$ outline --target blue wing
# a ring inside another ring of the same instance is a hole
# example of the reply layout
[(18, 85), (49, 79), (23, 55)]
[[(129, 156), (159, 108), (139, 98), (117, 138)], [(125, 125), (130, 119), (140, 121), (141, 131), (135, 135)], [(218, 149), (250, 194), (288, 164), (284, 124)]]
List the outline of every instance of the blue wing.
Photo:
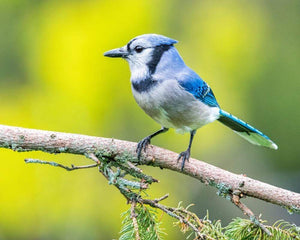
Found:
[(194, 72), (189, 72), (189, 74), (185, 75), (184, 75), (183, 79), (179, 79), (178, 81), (180, 85), (180, 86), (193, 95), (197, 99), (211, 107), (219, 107), (219, 104), (218, 104), (213, 92), (206, 82), (205, 82)]

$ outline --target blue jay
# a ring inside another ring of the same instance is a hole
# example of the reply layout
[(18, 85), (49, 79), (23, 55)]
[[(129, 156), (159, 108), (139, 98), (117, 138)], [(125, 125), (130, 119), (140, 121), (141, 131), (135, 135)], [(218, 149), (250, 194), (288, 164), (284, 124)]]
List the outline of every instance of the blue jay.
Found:
[(183, 170), (185, 162), (189, 160), (193, 138), (197, 130), (207, 124), (217, 120), (233, 130), (233, 131), (253, 144), (266, 147), (273, 149), (278, 149), (277, 145), (268, 137), (261, 132), (250, 125), (220, 108), (212, 90), (207, 83), (185, 64), (183, 60), (174, 46), (177, 41), (161, 35), (153, 34), (146, 34), (135, 37), (131, 40), (125, 46), (105, 52), (103, 56), (112, 57), (117, 57), (125, 59), (129, 63), (131, 74), (131, 86), (134, 98), (140, 107), (151, 117), (163, 127), (160, 130), (146, 137), (138, 143), (136, 151), (139, 159), (143, 150), (144, 152), (153, 137), (165, 132), (170, 128), (174, 128), (177, 132), (181, 133), (190, 132), (190, 137), (189, 144), (187, 150), (180, 153), (177, 160), (182, 159), (181, 171)]

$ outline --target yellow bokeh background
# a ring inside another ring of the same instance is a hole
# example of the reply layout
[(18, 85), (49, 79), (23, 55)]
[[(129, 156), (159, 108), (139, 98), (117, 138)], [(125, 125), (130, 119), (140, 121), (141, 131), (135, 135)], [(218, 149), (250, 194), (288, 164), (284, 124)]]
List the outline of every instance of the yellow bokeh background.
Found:
[[(300, 191), (299, 180), (300, 169), (298, 140), (299, 136), (299, 91), (300, 27), (299, 2), (295, 0), (287, 2), (275, 1), (269, 4), (258, 1), (176, 1), (116, 0), (60, 1), (54, 0), (40, 1), (3, 1), (0, 6), (0, 124), (48, 130), (68, 132), (138, 141), (160, 127), (140, 110), (131, 94), (129, 78), (130, 74), (126, 61), (104, 58), (103, 52), (126, 44), (132, 38), (143, 33), (159, 33), (180, 41), (176, 46), (187, 64), (202, 76), (212, 88), (222, 108), (248, 121), (271, 137), (279, 146), (278, 152), (252, 146), (217, 122), (198, 130), (193, 147), (192, 156), (237, 173), (241, 173), (295, 191)], [(128, 208), (125, 199), (94, 169), (70, 172), (41, 165), (26, 165), (23, 160), (27, 157), (78, 165), (88, 163), (83, 157), (64, 154), (54, 155), (33, 152), (19, 153), (0, 148), (1, 167), (0, 176), (0, 239), (118, 239), (121, 222), (120, 214)], [(164, 203), (175, 206), (181, 200), (185, 205), (196, 203), (192, 209), (202, 218), (209, 209), (211, 219), (221, 219), (225, 226), (232, 218), (243, 215), (233, 206), (215, 194), (216, 190), (178, 173), (147, 167), (144, 171), (160, 179), (160, 183), (151, 187), (150, 195), (154, 198), (169, 192), (171, 197)], [(254, 200), (246, 200), (256, 214), (263, 213), (263, 217), (271, 222), (282, 218), (300, 225), (300, 218), (296, 215), (289, 216), (284, 209)], [(153, 140), (153, 144), (179, 152), (185, 149), (188, 141), (188, 135), (178, 135), (172, 131)], [(173, 226), (172, 221), (168, 216), (162, 216), (163, 226), (168, 234), (165, 239), (183, 239), (183, 235)]]

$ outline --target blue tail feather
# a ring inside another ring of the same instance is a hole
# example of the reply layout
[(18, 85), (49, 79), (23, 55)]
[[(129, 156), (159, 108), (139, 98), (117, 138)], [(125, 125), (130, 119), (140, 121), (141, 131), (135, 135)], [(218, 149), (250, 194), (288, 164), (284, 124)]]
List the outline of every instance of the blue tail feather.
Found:
[(248, 141), (253, 144), (262, 146), (274, 149), (278, 148), (276, 144), (267, 136), (260, 131), (245, 122), (240, 119), (221, 109), (220, 110), (220, 116), (218, 120), (225, 125), (233, 130), (242, 137), (246, 139)]

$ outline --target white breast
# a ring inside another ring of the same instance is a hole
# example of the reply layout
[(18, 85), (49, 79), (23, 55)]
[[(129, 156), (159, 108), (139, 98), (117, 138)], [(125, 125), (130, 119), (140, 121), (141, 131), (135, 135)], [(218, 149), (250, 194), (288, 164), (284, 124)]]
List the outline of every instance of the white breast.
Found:
[(176, 80), (166, 80), (159, 83), (148, 91), (139, 93), (133, 87), (132, 90), (133, 94), (136, 101), (142, 109), (156, 121), (163, 126), (169, 128), (175, 128), (175, 130), (182, 133), (197, 129), (219, 118), (219, 108), (215, 107), (210, 107), (197, 99), (191, 94), (183, 89)]

